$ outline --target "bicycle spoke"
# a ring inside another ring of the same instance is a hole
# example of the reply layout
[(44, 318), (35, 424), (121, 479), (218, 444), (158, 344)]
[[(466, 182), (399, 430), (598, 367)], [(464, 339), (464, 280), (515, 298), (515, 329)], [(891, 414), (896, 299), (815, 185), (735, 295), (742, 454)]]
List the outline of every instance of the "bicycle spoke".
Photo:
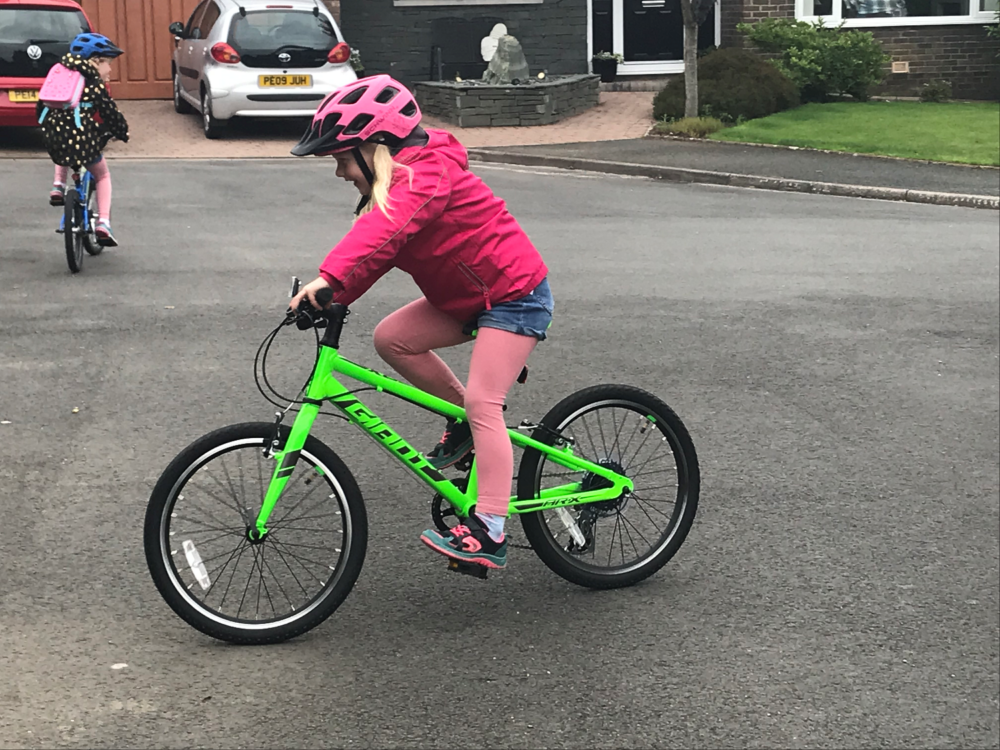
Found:
[(274, 549), (282, 560), (292, 577), (304, 594), (308, 595), (307, 591), (289, 564), (284, 554), (275, 542)]
[[(215, 475), (210, 472), (206, 472), (210, 478), (222, 489), (224, 495), (228, 491), (235, 505), (229, 507), (234, 507), (242, 520), (246, 523), (245, 515), (240, 506), (238, 498), (236, 498), (234, 491), (231, 486), (227, 487)], [(220, 461), (223, 471), (226, 475), (228, 482), (228, 471), (225, 465), (225, 455), (220, 455)], [(209, 495), (218, 500), (219, 498), (211, 493), (206, 489), (202, 489)], [(229, 501), (220, 501), (224, 505), (229, 506)]]
[[(213, 531), (217, 531), (224, 532), (223, 536), (226, 535), (231, 535), (243, 538), (245, 532), (243, 529), (226, 527), (201, 527), (199, 531), (195, 531), (187, 532), (192, 534)], [(184, 521), (190, 523), (196, 523), (193, 519), (178, 516), (172, 518), (171, 529), (173, 529), (173, 521)], [(173, 532), (179, 535), (184, 535), (180, 532)]]
[[(211, 496), (207, 491), (195, 485), (189, 480), (184, 489), (184, 494), (182, 498), (178, 498), (202, 513), (213, 522), (217, 524), (222, 528), (236, 528), (231, 526), (218, 518), (211, 512), (207, 510), (194, 500), (191, 496), (189, 489), (196, 491), (205, 492)], [(222, 504), (228, 507), (227, 503), (223, 502)]]
[(288, 522), (294, 522), (302, 520), (313, 520), (328, 517), (334, 517), (342, 515), (338, 510), (330, 513), (313, 516), (301, 516), (293, 518), (288, 518), (282, 517), (279, 521), (274, 524), (272, 528), (288, 528), (285, 524)]
[(645, 420), (643, 417), (639, 417), (631, 435), (630, 435), (628, 443), (622, 448), (621, 453), (623, 457), (628, 454), (628, 451), (637, 433), (640, 434), (640, 427), (642, 427)]
[[(237, 496), (226, 463), (226, 454), (221, 454), (219, 463), (222, 467), (230, 493), (234, 501), (237, 512), (246, 524), (249, 524), (243, 504)], [(238, 451), (236, 455), (241, 455)]]
[(284, 548), (284, 552), (301, 564), (303, 560), (319, 567), (326, 569), (330, 569), (332, 567), (325, 563), (317, 561), (305, 556), (304, 554), (287, 548), (289, 545), (285, 543), (275, 540), (274, 543)]
[(631, 532), (628, 531), (628, 527), (631, 527), (647, 546), (647, 548), (651, 548), (652, 546), (634, 523), (627, 518), (624, 514), (620, 514), (623, 523), (623, 527), (629, 535), (629, 537), (637, 556), (639, 555), (639, 551), (635, 548), (635, 544), (631, 536)]
[(274, 574), (269, 562), (264, 558), (264, 563), (274, 578), (278, 589), (285, 598), (292, 610), (296, 609), (290, 598), (282, 585), (279, 577)]
[[(673, 516), (667, 514), (655, 507), (655, 505), (650, 505), (650, 509), (661, 515), (665, 518), (669, 519)], [(649, 503), (650, 501), (641, 498), (633, 494), (633, 500), (638, 503)]]
[(330, 551), (330, 546), (323, 546), (300, 543), (296, 543), (281, 541), (283, 542), (279, 542), (285, 546), (298, 547), (323, 551)]
[(248, 542), (246, 545), (241, 545), (240, 551), (238, 555), (225, 592), (223, 594), (222, 600), (220, 603), (220, 607), (224, 606), (225, 602), (234, 579), (237, 568), (245, 550), (249, 546)]

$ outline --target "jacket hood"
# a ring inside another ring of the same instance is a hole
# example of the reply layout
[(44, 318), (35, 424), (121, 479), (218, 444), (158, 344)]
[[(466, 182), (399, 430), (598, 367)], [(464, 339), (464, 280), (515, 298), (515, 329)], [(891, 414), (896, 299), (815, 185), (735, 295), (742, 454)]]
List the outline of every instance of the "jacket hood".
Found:
[(469, 163), (466, 150), (458, 140), (448, 131), (430, 128), (425, 130), (429, 141), (423, 146), (406, 148), (401, 151), (398, 160), (403, 163), (407, 163), (418, 157), (421, 151), (432, 149), (436, 154), (449, 159), (459, 166), (463, 170), (468, 170)]
[(67, 53), (61, 58), (60, 63), (67, 68), (79, 72), (86, 78), (101, 81), (100, 76), (96, 68), (90, 60), (85, 60), (81, 57), (72, 53)]

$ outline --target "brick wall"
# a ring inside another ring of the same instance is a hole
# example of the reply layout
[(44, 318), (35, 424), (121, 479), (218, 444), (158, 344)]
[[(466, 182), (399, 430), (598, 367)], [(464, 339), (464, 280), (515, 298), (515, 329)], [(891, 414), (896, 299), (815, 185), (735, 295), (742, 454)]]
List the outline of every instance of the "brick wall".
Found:
[(879, 93), (903, 96), (913, 96), (922, 84), (932, 80), (946, 79), (952, 83), (953, 97), (973, 99), (1000, 99), (1000, 42), (989, 39), (980, 25), (963, 25), (959, 26), (936, 26), (872, 29), (874, 36), (881, 41), (886, 52), (896, 61), (909, 61), (910, 72), (906, 74), (887, 73)]
[[(929, 80), (950, 80), (955, 98), (997, 100), (1000, 96), (1000, 41), (988, 38), (981, 24), (948, 26), (910, 26), (868, 28), (893, 60), (910, 62), (910, 74), (892, 74), (887, 64), (884, 83), (871, 93), (898, 96), (916, 96), (921, 85)], [(794, 3), (787, 0), (728, 0), (741, 8), (739, 12), (726, 11), (727, 0), (722, 0), (723, 8), (722, 28), (723, 46), (746, 46), (743, 36), (734, 30), (735, 24), (741, 21), (753, 23), (768, 17), (794, 18)]]
[(436, 43), (434, 22), (449, 18), (469, 20), (476, 49), (481, 38), (489, 33), (497, 19), (506, 24), (508, 31), (520, 41), (532, 72), (546, 70), (551, 74), (587, 73), (587, 0), (545, 0), (541, 4), (473, 6), (395, 7), (392, 0), (340, 0), (341, 28), (347, 42), (359, 50), (368, 73), (388, 73), (407, 83), (429, 79), (431, 67), (431, 46)]
[(340, 0), (323, 0), (324, 3), (334, 17), (338, 24), (340, 23)]

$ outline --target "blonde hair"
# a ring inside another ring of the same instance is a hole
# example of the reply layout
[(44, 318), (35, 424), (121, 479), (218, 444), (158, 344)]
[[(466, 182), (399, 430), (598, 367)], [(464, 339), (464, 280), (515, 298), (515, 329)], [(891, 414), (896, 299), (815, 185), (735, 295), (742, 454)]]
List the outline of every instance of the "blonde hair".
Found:
[(406, 170), (409, 174), (410, 186), (412, 187), (413, 170), (408, 166), (396, 162), (387, 146), (380, 144), (376, 148), (373, 159), (374, 182), (371, 188), (370, 200), (360, 213), (359, 217), (377, 208), (390, 218), (391, 207), (389, 197), (389, 192), (396, 168)]

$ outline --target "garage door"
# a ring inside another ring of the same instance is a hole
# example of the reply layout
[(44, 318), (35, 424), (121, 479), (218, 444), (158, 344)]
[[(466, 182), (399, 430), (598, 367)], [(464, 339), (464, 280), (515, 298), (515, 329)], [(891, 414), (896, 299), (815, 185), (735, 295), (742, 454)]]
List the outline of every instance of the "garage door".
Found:
[(174, 45), (173, 38), (167, 30), (172, 21), (185, 21), (200, 0), (83, 0), (82, 4), (97, 31), (109, 37), (126, 52), (114, 65), (111, 87), (116, 99), (164, 99), (171, 97), (171, 57)]

